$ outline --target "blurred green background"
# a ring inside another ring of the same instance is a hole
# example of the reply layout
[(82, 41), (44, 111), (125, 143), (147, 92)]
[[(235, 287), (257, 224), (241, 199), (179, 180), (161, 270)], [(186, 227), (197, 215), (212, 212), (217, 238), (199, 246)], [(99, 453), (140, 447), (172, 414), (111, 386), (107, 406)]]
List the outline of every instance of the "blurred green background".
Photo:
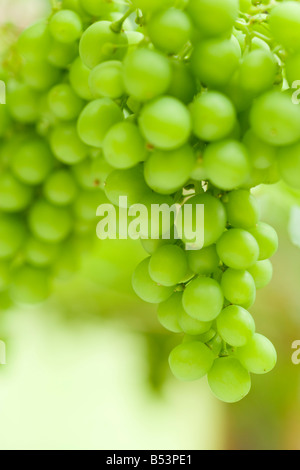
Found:
[[(155, 308), (138, 300), (130, 288), (131, 275), (136, 265), (145, 255), (138, 243), (127, 241), (100, 242), (96, 238), (92, 254), (86, 257), (79, 273), (69, 281), (57, 284), (55, 295), (43, 306), (32, 308), (15, 308), (1, 312), (0, 338), (7, 342), (7, 366), (0, 366), (0, 449), (166, 449), (177, 450), (200, 449), (300, 449), (300, 367), (292, 364), (292, 343), (300, 337), (300, 217), (294, 209), (300, 205), (300, 195), (280, 185), (256, 188), (255, 192), (261, 206), (264, 220), (274, 225), (280, 235), (280, 250), (274, 259), (274, 279), (269, 287), (259, 292), (257, 301), (252, 310), (256, 320), (258, 330), (269, 337), (277, 347), (279, 358), (277, 369), (267, 376), (253, 377), (253, 389), (248, 398), (236, 405), (222, 405), (212, 396), (205, 381), (191, 384), (182, 384), (173, 379), (167, 367), (167, 356), (176, 339), (161, 328), (156, 319)], [(11, 22), (21, 28), (47, 12), (47, 3), (43, 0), (0, 0), (0, 23)]]

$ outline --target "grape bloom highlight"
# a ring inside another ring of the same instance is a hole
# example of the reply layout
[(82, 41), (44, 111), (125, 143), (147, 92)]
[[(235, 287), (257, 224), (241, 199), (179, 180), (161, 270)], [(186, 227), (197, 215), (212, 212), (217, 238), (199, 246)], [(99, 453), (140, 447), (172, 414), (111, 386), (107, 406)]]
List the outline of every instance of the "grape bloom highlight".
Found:
[(251, 189), (261, 185), (274, 184), (281, 180), (293, 189), (300, 190), (300, 113), (295, 86), (300, 79), (300, 3), (296, 1), (206, 0), (62, 0), (56, 2), (50, 16), (28, 27), (20, 35), (15, 31), (10, 34), (7, 49), (1, 52), (0, 79), (6, 83), (6, 105), (0, 106), (0, 306), (7, 307), (12, 302), (32, 305), (48, 298), (57, 279), (64, 280), (78, 270), (79, 261), (94, 243), (96, 229), (99, 238), (131, 236), (140, 240), (146, 255), (133, 274), (132, 287), (141, 300), (157, 305), (158, 322), (178, 339), (169, 357), (170, 368), (176, 378), (185, 381), (199, 380), (206, 376), (214, 396), (228, 404), (245, 398), (251, 388), (251, 374), (266, 374), (276, 366), (277, 356), (273, 344), (256, 330), (255, 318), (248, 310), (254, 306), (258, 290), (268, 285), (273, 275), (271, 259), (278, 249), (278, 237), (274, 229), (261, 221), (260, 209)]

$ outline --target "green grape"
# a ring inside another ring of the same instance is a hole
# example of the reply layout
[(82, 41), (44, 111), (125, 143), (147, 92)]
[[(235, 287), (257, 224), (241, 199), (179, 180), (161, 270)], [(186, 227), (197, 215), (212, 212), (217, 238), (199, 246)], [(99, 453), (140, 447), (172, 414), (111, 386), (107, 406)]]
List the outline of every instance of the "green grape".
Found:
[[(139, 216), (140, 226), (140, 237), (147, 239), (157, 239), (162, 238), (167, 239), (174, 238), (172, 234), (175, 221), (175, 216), (172, 209), (174, 204), (173, 200), (170, 196), (155, 194), (157, 193), (151, 193), (148, 189), (143, 198), (138, 202), (147, 210), (141, 211)], [(152, 217), (153, 212), (157, 207), (157, 214), (160, 209), (162, 215), (166, 217)], [(163, 218), (167, 220), (166, 224), (163, 222)]]
[(251, 373), (260, 375), (268, 373), (273, 370), (276, 365), (277, 361), (277, 354), (275, 349), (272, 343), (265, 337), (259, 334), (255, 334), (251, 340), (243, 347), (237, 349), (236, 356), (243, 366)]
[(77, 43), (65, 44), (61, 43), (57, 41), (53, 40), (51, 44), (51, 47), (47, 57), (49, 63), (54, 66), (60, 68), (66, 68), (77, 58), (78, 50)]
[[(174, 309), (177, 308), (177, 319), (179, 324), (182, 331), (187, 334), (193, 336), (197, 336), (197, 342), (199, 339), (199, 334), (204, 336), (210, 331), (212, 326), (212, 322), (207, 322), (199, 321), (193, 318), (187, 314), (183, 307), (182, 303), (182, 299), (183, 293), (177, 293), (173, 295), (175, 295), (177, 300), (177, 306), (174, 305)], [(195, 339), (191, 340), (194, 341)], [(202, 341), (205, 342), (207, 341)]]
[(146, 49), (147, 48), (139, 48), (128, 54), (124, 62), (124, 82), (126, 90), (130, 96), (141, 102), (148, 101), (161, 95), (167, 91), (171, 82), (171, 67), (168, 59), (158, 52)]
[(260, 212), (258, 204), (256, 199), (249, 191), (245, 190), (237, 190), (229, 193), (222, 199), (225, 204), (227, 215), (228, 222), (231, 226), (237, 228), (241, 228), (247, 230), (256, 226), (259, 221), (260, 216)]
[(246, 369), (243, 368), (239, 361), (231, 357), (223, 357), (215, 360), (212, 368), (208, 374), (208, 382), (211, 389), (215, 396), (220, 400), (226, 403), (235, 403), (240, 401), (249, 394), (251, 387), (251, 379), (249, 374)]
[(183, 249), (176, 245), (164, 245), (157, 250), (151, 257), (149, 265), (149, 273), (151, 278), (160, 285), (167, 286), (173, 286), (180, 283), (187, 273), (188, 267), (186, 255)]
[(254, 279), (248, 271), (243, 270), (227, 269), (222, 277), (221, 285), (225, 298), (231, 303), (237, 305), (243, 306), (245, 308), (250, 308), (254, 303), (256, 299), (256, 288)]
[(127, 121), (124, 121), (113, 126), (108, 132), (103, 143), (103, 149), (104, 155), (108, 163), (113, 167), (119, 169), (128, 169), (133, 167), (140, 162), (145, 160), (148, 154), (145, 141), (136, 125)]
[(12, 117), (17, 121), (21, 123), (27, 124), (31, 124), (36, 122), (38, 118), (39, 112), (39, 103), (40, 95), (34, 90), (33, 90), (26, 85), (18, 82), (10, 82), (7, 88), (7, 103), (9, 111)]
[(127, 197), (127, 207), (129, 207), (140, 202), (143, 197), (147, 194), (149, 190), (145, 182), (143, 175), (143, 169), (139, 166), (130, 169), (124, 170), (116, 170), (111, 173), (108, 177), (106, 181), (105, 189), (105, 193), (107, 197), (114, 205), (119, 206), (120, 203), (119, 198), (122, 197)]
[(191, 133), (191, 117), (188, 110), (181, 102), (174, 98), (170, 97), (162, 97), (151, 102), (144, 107), (139, 118), (139, 123), (142, 133), (150, 144), (162, 150), (172, 150), (178, 148), (187, 142)]
[(123, 115), (121, 110), (118, 105), (108, 98), (103, 98), (90, 102), (83, 110), (79, 118), (77, 128), (79, 136), (83, 142), (91, 146), (98, 147), (102, 147), (105, 136), (112, 126), (121, 121), (122, 121)]
[(62, 120), (66, 121), (70, 121), (78, 117), (83, 107), (84, 103), (82, 99), (78, 97), (76, 93), (73, 90), (70, 85), (66, 84), (59, 84), (51, 89), (48, 95), (48, 101), (49, 107), (54, 116)]
[(258, 243), (253, 235), (247, 231), (242, 229), (231, 229), (224, 233), (217, 243), (217, 251), (220, 258), (228, 267), (239, 270), (247, 269), (252, 266), (258, 261), (259, 255), (259, 248)]
[(179, 323), (178, 319), (182, 309), (183, 309), (181, 301), (182, 297), (181, 293), (178, 292), (173, 294), (170, 298), (163, 302), (159, 305), (157, 313), (158, 315), (158, 319), (161, 325), (168, 330), (174, 333), (182, 333), (182, 329)]
[(89, 85), (89, 77), (91, 72), (89, 68), (85, 66), (79, 56), (71, 65), (69, 73), (69, 77), (70, 83), (73, 89), (79, 97), (86, 100), (91, 100), (93, 97)]
[(24, 224), (21, 219), (17, 216), (5, 214), (0, 214), (0, 260), (11, 258), (15, 256), (22, 246), (26, 236), (26, 229)]
[(300, 76), (300, 54), (298, 51), (298, 53), (290, 55), (286, 58), (286, 64), (285, 62), (286, 70), (286, 76), (289, 83), (292, 86), (294, 82), (298, 80)]
[(199, 277), (192, 281), (186, 288), (183, 295), (183, 306), (188, 315), (199, 321), (209, 322), (217, 318), (223, 308), (224, 298), (220, 285), (215, 280), (208, 278)]
[(9, 288), (11, 281), (11, 276), (10, 263), (6, 261), (0, 261), (0, 292), (1, 294)]
[(91, 72), (89, 78), (89, 83), (90, 89), (94, 97), (105, 97), (113, 99), (116, 99), (121, 97), (125, 94), (125, 90), (123, 78), (123, 64), (119, 61), (107, 61), (95, 67)]
[(212, 245), (203, 249), (199, 250), (191, 250), (187, 252), (188, 263), (189, 267), (194, 273), (204, 275), (209, 275), (216, 271), (219, 265), (220, 261), (216, 249), (216, 245)]
[(215, 88), (219, 88), (228, 84), (234, 73), (237, 70), (241, 56), (241, 50), (237, 40), (234, 36), (230, 39), (215, 39), (203, 41), (196, 45), (192, 57), (192, 67), (196, 76), (204, 85)]
[(279, 4), (274, 8), (272, 9), (269, 21), (270, 27), (272, 34), (278, 43), (279, 43), (289, 50), (296, 50), (296, 51), (300, 49), (300, 5), (295, 1), (286, 1), (283, 3)]
[(261, 222), (254, 228), (250, 230), (251, 234), (254, 236), (259, 246), (259, 261), (265, 260), (270, 258), (277, 252), (279, 243), (278, 236), (274, 228), (267, 224)]
[(195, 341), (204, 343), (206, 344), (212, 341), (216, 335), (216, 332), (212, 329), (210, 329), (210, 330), (202, 334), (196, 335), (191, 335), (185, 334), (183, 339), (182, 344), (191, 343), (195, 342)]
[[(252, 105), (253, 101), (253, 94), (244, 90), (241, 86), (240, 79), (239, 69), (237, 69), (229, 79), (229, 81), (221, 86), (220, 87), (221, 91), (229, 98), (239, 113), (246, 113)], [(248, 121), (247, 123), (247, 129), (249, 126)], [(241, 117), (239, 121), (242, 121)]]
[(71, 204), (74, 201), (78, 191), (77, 185), (73, 177), (70, 172), (64, 169), (56, 171), (49, 176), (46, 181), (44, 187), (44, 195), (47, 200), (51, 203), (55, 205), (63, 206)]
[(169, 364), (172, 372), (177, 379), (184, 381), (193, 381), (201, 379), (209, 372), (213, 365), (214, 360), (214, 356), (211, 350), (204, 344), (200, 342), (192, 342), (179, 345), (172, 351), (169, 357)]
[(96, 222), (96, 214), (98, 206), (108, 202), (106, 197), (102, 190), (98, 189), (99, 190), (89, 190), (81, 191), (78, 195), (75, 201), (74, 206), (74, 212), (77, 217), (81, 220), (87, 222)]
[(72, 239), (71, 241), (71, 245), (69, 240), (61, 249), (60, 255), (52, 267), (52, 275), (56, 281), (61, 281), (65, 282), (71, 279), (76, 273), (80, 268), (80, 261), (78, 256), (74, 256), (74, 252), (76, 253), (74, 244)]
[(250, 171), (250, 162), (246, 147), (239, 142), (232, 140), (221, 141), (209, 145), (204, 154), (204, 164), (208, 177), (213, 184), (219, 188), (226, 190), (232, 190), (241, 186), (246, 180)]
[(60, 242), (67, 238), (71, 232), (73, 223), (72, 222), (72, 215), (67, 209), (56, 207), (41, 199), (42, 200), (37, 201), (30, 210), (29, 217), (29, 225), (33, 235), (45, 242), (54, 243)]
[(136, 31), (125, 31), (126, 36), (128, 41), (128, 45), (131, 46), (135, 46), (140, 44), (145, 38), (144, 34), (140, 32)]
[(79, 4), (80, 4), (83, 10), (84, 10), (90, 15), (94, 17), (99, 17), (105, 15), (113, 10), (115, 7), (114, 3), (109, 0), (79, 0)]
[(240, 11), (247, 13), (248, 13), (252, 6), (252, 0), (239, 0)]
[(3, 210), (5, 212), (18, 212), (23, 210), (27, 208), (32, 201), (33, 191), (30, 187), (17, 180), (10, 172), (7, 171), (0, 174), (0, 210)]
[(10, 289), (10, 294), (15, 302), (23, 304), (36, 304), (45, 301), (50, 294), (49, 278), (49, 274), (47, 270), (31, 267), (25, 265), (17, 270), (14, 274), (12, 283)]
[(68, 165), (73, 165), (84, 160), (87, 156), (88, 152), (88, 148), (79, 138), (76, 130), (76, 126), (72, 123), (68, 123), (66, 124), (60, 124), (55, 127), (52, 132), (50, 136), (50, 142), (51, 148), (55, 156), (59, 161)]
[(272, 263), (268, 260), (264, 260), (262, 261), (258, 261), (253, 267), (249, 268), (249, 272), (253, 278), (257, 289), (261, 289), (265, 287), (271, 282), (273, 275), (273, 268)]
[(44, 181), (54, 166), (54, 158), (47, 143), (43, 139), (36, 137), (26, 139), (16, 151), (12, 157), (11, 167), (14, 174), (19, 180), (28, 185), (39, 185)]
[(241, 87), (248, 92), (257, 95), (266, 91), (271, 88), (275, 81), (277, 69), (274, 56), (269, 52), (262, 50), (254, 50), (244, 56), (239, 72), (240, 77)]
[(260, 97), (254, 104), (250, 116), (251, 125), (257, 136), (267, 143), (276, 146), (283, 146), (292, 144), (300, 139), (300, 108), (294, 105), (289, 95), (286, 95), (276, 91), (272, 91)]
[(30, 87), (38, 91), (43, 91), (47, 90), (57, 82), (60, 78), (60, 70), (44, 60), (36, 60), (34, 61), (26, 61), (22, 68), (22, 77), (25, 83)]
[(49, 25), (49, 29), (53, 37), (58, 41), (65, 44), (71, 43), (79, 39), (82, 33), (82, 22), (80, 16), (72, 10), (60, 10), (51, 17)]
[[(86, 13), (81, 4), (81, 0), (66, 0), (62, 0), (62, 8), (65, 9), (75, 11), (78, 15), (79, 13), (80, 17), (86, 21), (90, 20), (86, 14)], [(88, 3), (89, 0), (82, 0), (84, 3)], [(99, 2), (100, 1), (96, 2), (99, 3)]]
[[(190, 198), (186, 203), (192, 205), (193, 219), (193, 223), (191, 228), (194, 232), (202, 230), (204, 231), (204, 247), (214, 244), (220, 238), (226, 227), (226, 212), (224, 206), (220, 200), (209, 194), (203, 194)], [(204, 222), (203, 227), (196, 225), (197, 221), (195, 215), (195, 209), (197, 205), (203, 205), (204, 209)], [(192, 244), (196, 242), (196, 237), (189, 240), (185, 233), (183, 233), (183, 242)], [(184, 224), (182, 228), (185, 228)]]
[(283, 180), (290, 186), (295, 189), (300, 189), (300, 144), (298, 143), (288, 147), (281, 148), (278, 155), (279, 169), (280, 175)]
[(276, 160), (278, 152), (277, 148), (270, 145), (263, 141), (250, 129), (246, 133), (243, 139), (243, 143), (247, 148), (250, 159), (255, 169), (264, 170), (269, 168), (273, 165)]
[(57, 257), (59, 252), (59, 245), (46, 243), (31, 236), (26, 242), (24, 250), (25, 252), (25, 256), (27, 263), (37, 267), (46, 267), (52, 265)]
[(233, 130), (236, 123), (236, 112), (232, 103), (225, 95), (217, 92), (209, 91), (209, 92), (199, 95), (191, 105), (191, 111), (193, 123), (193, 131), (198, 138), (205, 141), (213, 141), (222, 139), (228, 136)]
[(179, 53), (184, 46), (189, 41), (192, 29), (191, 22), (188, 15), (184, 12), (174, 8), (164, 10), (158, 13), (151, 18), (147, 26), (147, 29), (150, 39), (156, 48), (168, 54), (174, 54)]
[(156, 150), (150, 154), (149, 158), (146, 160), (144, 168), (145, 179), (149, 187), (160, 194), (172, 194), (184, 187), (189, 179), (196, 162), (196, 157), (193, 150), (188, 144), (176, 150), (168, 151)]
[(132, 2), (135, 7), (143, 11), (143, 12), (152, 13), (156, 11), (162, 10), (167, 8), (171, 6), (174, 2), (174, 0), (133, 0)]
[(240, 347), (246, 345), (255, 333), (255, 323), (252, 317), (248, 311), (241, 307), (232, 305), (223, 310), (219, 316), (217, 320), (217, 325), (218, 331), (224, 341), (230, 345), (234, 347)]
[(92, 69), (102, 62), (109, 60), (122, 60), (127, 52), (128, 41), (125, 33), (115, 33), (111, 28), (111, 22), (107, 21), (100, 21), (93, 24), (86, 29), (81, 38), (79, 46), (79, 53), (82, 61), (88, 68)]
[(18, 42), (18, 50), (23, 57), (28, 60), (35, 60), (46, 59), (51, 46), (52, 41), (48, 26), (45, 21), (39, 21), (24, 30), (19, 37)]
[(77, 164), (72, 167), (72, 171), (77, 183), (84, 189), (96, 189), (101, 188), (104, 190), (106, 180), (109, 175), (114, 169), (109, 165), (101, 154), (93, 158), (89, 158), (80, 163)]
[(188, 11), (195, 24), (201, 32), (201, 34), (207, 37), (216, 36), (221, 36), (229, 32), (233, 27), (238, 15), (239, 4), (238, 0), (190, 0), (188, 7)]
[(151, 303), (157, 304), (165, 301), (171, 296), (174, 291), (174, 287), (169, 287), (161, 286), (154, 282), (151, 278), (149, 274), (149, 268), (150, 256), (140, 263), (136, 269), (133, 275), (132, 282), (133, 288), (135, 292), (140, 298), (146, 302)]
[(172, 72), (171, 83), (167, 92), (168, 95), (177, 98), (185, 104), (191, 103), (193, 99), (197, 92), (197, 84), (192, 72), (191, 67), (187, 64), (175, 59), (171, 61)]

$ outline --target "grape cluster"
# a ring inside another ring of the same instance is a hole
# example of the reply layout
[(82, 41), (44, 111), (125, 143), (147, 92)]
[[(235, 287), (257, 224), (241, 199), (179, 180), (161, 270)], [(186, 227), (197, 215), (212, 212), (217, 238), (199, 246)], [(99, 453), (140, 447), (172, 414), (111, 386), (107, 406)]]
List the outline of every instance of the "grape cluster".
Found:
[(141, 242), (149, 256), (137, 268), (133, 276), (133, 289), (146, 302), (158, 304), (158, 319), (165, 328), (178, 335), (181, 344), (171, 352), (169, 362), (174, 375), (182, 380), (197, 380), (207, 375), (212, 392), (224, 402), (236, 402), (247, 395), (251, 386), (250, 374), (265, 374), (276, 365), (276, 351), (268, 339), (256, 333), (255, 322), (248, 310), (254, 304), (257, 290), (266, 286), (272, 279), (271, 258), (277, 250), (278, 238), (274, 229), (260, 221), (259, 208), (250, 190), (259, 184), (272, 184), (282, 179), (295, 189), (300, 189), (300, 107), (293, 102), (293, 83), (300, 78), (300, 5), (297, 1), (205, 0), (129, 0), (125, 3), (109, 0), (55, 0), (51, 16), (28, 27), (3, 55), (0, 68), (0, 79), (7, 83), (7, 105), (0, 108), (0, 300), (8, 293), (13, 300), (25, 303), (41, 302), (50, 294), (52, 282), (76, 270), (77, 262), (95, 237), (95, 216), (97, 206), (108, 200), (118, 207), (120, 196), (127, 196), (128, 204), (143, 203), (147, 208), (154, 204), (202, 204), (204, 208), (204, 248), (186, 251), (187, 240), (142, 238)]

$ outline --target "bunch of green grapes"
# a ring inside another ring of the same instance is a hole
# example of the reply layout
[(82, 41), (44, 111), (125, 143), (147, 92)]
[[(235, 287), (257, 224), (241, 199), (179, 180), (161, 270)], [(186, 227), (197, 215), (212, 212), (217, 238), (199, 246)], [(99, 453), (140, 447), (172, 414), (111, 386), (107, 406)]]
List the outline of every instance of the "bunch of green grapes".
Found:
[(1, 62), (0, 76), (7, 84), (7, 105), (0, 108), (0, 292), (19, 302), (30, 303), (42, 301), (50, 294), (52, 282), (75, 271), (80, 257), (95, 239), (97, 206), (106, 201), (118, 206), (121, 195), (126, 196), (129, 206), (140, 202), (150, 209), (153, 204), (204, 205), (204, 226), (193, 228), (204, 232), (204, 246), (188, 251), (191, 240), (176, 237), (166, 240), (157, 226), (155, 238), (141, 232), (142, 243), (149, 256), (137, 268), (133, 276), (133, 289), (146, 302), (158, 304), (158, 319), (165, 328), (178, 335), (179, 344), (171, 353), (169, 362), (174, 375), (182, 380), (197, 380), (207, 375), (210, 388), (219, 399), (232, 403), (244, 398), (251, 389), (250, 374), (265, 374), (276, 365), (276, 351), (268, 339), (256, 332), (255, 322), (248, 310), (254, 304), (257, 290), (266, 286), (272, 279), (271, 258), (277, 250), (278, 238), (274, 229), (260, 221), (259, 209), (251, 189), (261, 184), (273, 184), (282, 179), (293, 188), (300, 189), (300, 107), (295, 104), (294, 83), (300, 76), (300, 3), (295, 1), (284, 2), (240, 0), (130, 0), (123, 2), (108, 0), (63, 0), (56, 3), (49, 18), (27, 28)]

